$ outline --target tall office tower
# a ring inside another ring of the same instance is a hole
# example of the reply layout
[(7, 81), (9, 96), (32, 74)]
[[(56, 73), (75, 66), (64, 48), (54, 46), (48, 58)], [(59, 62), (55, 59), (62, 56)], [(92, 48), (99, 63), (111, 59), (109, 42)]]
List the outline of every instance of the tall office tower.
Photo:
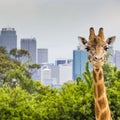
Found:
[(49, 69), (47, 65), (46, 66), (42, 66), (41, 69), (41, 80), (44, 85), (50, 85), (51, 87), (52, 83), (51, 73), (51, 69)]
[(17, 48), (17, 37), (16, 32), (14, 28), (2, 28), (2, 30), (0, 36), (0, 46), (2, 46), (6, 47), (7, 51), (9, 52), (11, 49), (16, 48)]
[(60, 65), (59, 66), (59, 84), (62, 85), (64, 83), (72, 80), (72, 64), (62, 64)]
[[(25, 39), (21, 39), (21, 49), (27, 50), (29, 53), (31, 57), (32, 61), (29, 63), (36, 63), (36, 39), (34, 38), (29, 38), (31, 39), (27, 38), (23, 38)], [(22, 60), (22, 62), (26, 62), (24, 61), (28, 60), (28, 58), (24, 58), (26, 59)]]
[(120, 51), (119, 50), (115, 50), (114, 58), (114, 62), (118, 70), (119, 69), (120, 71)]
[(78, 47), (78, 49), (73, 51), (73, 80), (76, 80), (77, 77), (83, 77), (82, 74), (85, 70), (85, 65), (87, 61), (88, 57), (88, 55), (86, 51), (81, 49)]
[(38, 59), (37, 63), (40, 64), (44, 63), (48, 63), (48, 49), (42, 48), (41, 49), (37, 49), (37, 53), (38, 53), (37, 57)]
[(53, 64), (53, 65), (50, 66), (51, 70), (51, 74), (53, 81), (54, 86), (56, 83), (58, 86), (59, 82), (59, 66)]

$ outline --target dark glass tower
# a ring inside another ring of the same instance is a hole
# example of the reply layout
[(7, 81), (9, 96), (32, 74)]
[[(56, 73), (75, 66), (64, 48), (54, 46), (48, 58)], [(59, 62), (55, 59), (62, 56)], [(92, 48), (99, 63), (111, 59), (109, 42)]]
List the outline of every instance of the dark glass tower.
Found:
[[(21, 49), (27, 50), (29, 53), (32, 60), (30, 63), (36, 63), (36, 39), (34, 38), (24, 38), (26, 39), (21, 39)], [(22, 60), (22, 62), (24, 62), (29, 58), (25, 58), (27, 59)]]
[(11, 49), (16, 48), (17, 48), (17, 37), (16, 32), (14, 28), (2, 28), (0, 36), (0, 46), (2, 46), (6, 47), (7, 51), (9, 52)]
[(85, 70), (85, 65), (87, 61), (88, 55), (86, 51), (84, 50), (83, 50), (77, 49), (79, 50), (74, 50), (73, 53), (73, 80), (76, 80), (77, 77), (79, 77), (83, 78), (82, 74)]

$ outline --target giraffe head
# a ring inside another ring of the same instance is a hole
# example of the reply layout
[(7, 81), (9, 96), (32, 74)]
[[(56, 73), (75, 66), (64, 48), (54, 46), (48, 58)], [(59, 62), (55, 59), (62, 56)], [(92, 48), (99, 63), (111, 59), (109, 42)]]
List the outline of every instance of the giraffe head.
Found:
[(81, 44), (85, 46), (83, 47), (87, 50), (88, 54), (88, 58), (89, 60), (93, 65), (93, 67), (97, 67), (95, 68), (101, 67), (104, 63), (106, 59), (107, 50), (108, 50), (110, 45), (112, 45), (115, 40), (115, 36), (109, 37), (106, 41), (104, 38), (103, 28), (100, 28), (98, 34), (99, 35), (95, 35), (94, 28), (91, 27), (90, 30), (89, 40), (87, 40), (83, 37), (79, 36), (78, 39), (80, 43), (83, 43)]

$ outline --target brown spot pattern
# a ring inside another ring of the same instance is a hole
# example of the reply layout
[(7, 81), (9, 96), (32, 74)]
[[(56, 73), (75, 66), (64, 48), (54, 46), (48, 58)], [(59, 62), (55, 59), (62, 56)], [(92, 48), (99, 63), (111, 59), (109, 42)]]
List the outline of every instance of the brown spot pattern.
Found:
[(96, 103), (95, 108), (95, 113), (97, 118), (99, 118), (100, 112), (99, 108), (98, 107)]
[(106, 111), (102, 113), (100, 117), (100, 120), (111, 120), (109, 119), (108, 118), (108, 112)]
[(98, 99), (102, 94), (103, 96), (104, 90), (104, 85), (103, 84), (99, 84), (97, 87)]
[(102, 80), (103, 76), (102, 70), (101, 72), (100, 70), (99, 76), (99, 80)]
[(97, 45), (97, 39), (95, 37), (93, 43), (94, 41), (94, 45)]
[(98, 72), (99, 70), (99, 68), (96, 68), (95, 71)]
[(95, 82), (97, 82), (97, 78), (95, 77), (97, 77), (95, 71), (93, 69), (93, 77)]
[(106, 106), (107, 102), (105, 98), (101, 98), (103, 99), (98, 100), (98, 104), (99, 104), (101, 110), (103, 110)]
[(96, 94), (97, 90), (96, 92), (96, 86), (94, 84), (94, 96), (96, 99), (97, 96), (97, 92)]

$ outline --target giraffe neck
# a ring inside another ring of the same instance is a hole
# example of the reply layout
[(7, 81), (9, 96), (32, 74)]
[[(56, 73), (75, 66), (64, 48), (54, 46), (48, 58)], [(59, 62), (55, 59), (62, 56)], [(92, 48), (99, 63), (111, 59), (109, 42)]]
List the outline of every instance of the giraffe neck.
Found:
[(112, 120), (109, 106), (107, 97), (105, 88), (104, 81), (103, 71), (102, 67), (98, 68), (93, 68), (93, 72), (94, 84), (94, 93), (95, 109), (95, 116), (96, 120)]

